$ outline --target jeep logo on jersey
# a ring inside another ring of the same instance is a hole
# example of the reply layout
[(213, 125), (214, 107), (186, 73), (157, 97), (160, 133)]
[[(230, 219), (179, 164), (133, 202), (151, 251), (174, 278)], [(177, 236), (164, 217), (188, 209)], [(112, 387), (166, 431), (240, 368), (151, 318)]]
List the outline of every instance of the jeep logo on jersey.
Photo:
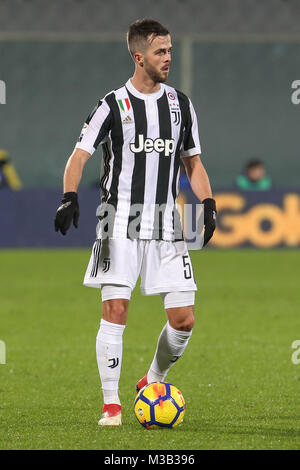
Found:
[(139, 153), (143, 151), (150, 154), (153, 150), (159, 153), (164, 152), (165, 156), (170, 156), (174, 150), (174, 139), (167, 139), (155, 138), (157, 139), (146, 138), (144, 141), (144, 137), (141, 133), (138, 136), (138, 146), (136, 147), (134, 143), (130, 143), (130, 148), (133, 153)]

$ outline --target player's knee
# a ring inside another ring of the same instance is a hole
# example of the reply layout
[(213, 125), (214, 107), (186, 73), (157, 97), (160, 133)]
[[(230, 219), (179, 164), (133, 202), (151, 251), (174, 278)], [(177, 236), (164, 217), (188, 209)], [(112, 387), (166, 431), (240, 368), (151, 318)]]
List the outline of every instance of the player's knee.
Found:
[(126, 322), (128, 310), (128, 300), (122, 299), (114, 299), (108, 300), (103, 302), (102, 316), (104, 320), (114, 323), (121, 324), (125, 324)]
[(194, 318), (193, 314), (191, 314), (180, 323), (178, 328), (176, 329), (183, 331), (190, 331), (193, 329), (194, 323)]
[(176, 312), (176, 316), (175, 314), (170, 320), (170, 316), (169, 319), (170, 323), (173, 328), (178, 330), (181, 331), (190, 331), (193, 329), (194, 323), (194, 316), (193, 307), (185, 307), (187, 308), (183, 308)]

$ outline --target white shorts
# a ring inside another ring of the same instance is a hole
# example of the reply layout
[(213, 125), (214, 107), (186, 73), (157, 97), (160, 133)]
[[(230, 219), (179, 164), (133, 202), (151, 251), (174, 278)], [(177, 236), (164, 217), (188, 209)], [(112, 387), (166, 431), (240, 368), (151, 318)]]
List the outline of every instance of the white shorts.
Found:
[(176, 242), (156, 240), (122, 239), (107, 238), (102, 240), (99, 239), (94, 243), (91, 256), (85, 276), (84, 281), (84, 286), (99, 288), (103, 285), (116, 285), (127, 286), (133, 290), (135, 286), (139, 276), (141, 276), (141, 283), (140, 288), (143, 295), (152, 295), (177, 291), (196, 291), (197, 287), (194, 281), (192, 266), (189, 254), (186, 245), (184, 241)]

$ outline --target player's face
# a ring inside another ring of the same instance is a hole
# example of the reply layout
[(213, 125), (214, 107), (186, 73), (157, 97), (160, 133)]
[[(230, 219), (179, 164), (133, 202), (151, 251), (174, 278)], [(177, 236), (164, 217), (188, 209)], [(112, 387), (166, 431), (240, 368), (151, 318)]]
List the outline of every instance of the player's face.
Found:
[(155, 83), (165, 82), (167, 80), (169, 72), (171, 60), (171, 48), (172, 48), (170, 35), (165, 36), (156, 36), (150, 44), (145, 53), (144, 58), (144, 69), (146, 73), (153, 81)]

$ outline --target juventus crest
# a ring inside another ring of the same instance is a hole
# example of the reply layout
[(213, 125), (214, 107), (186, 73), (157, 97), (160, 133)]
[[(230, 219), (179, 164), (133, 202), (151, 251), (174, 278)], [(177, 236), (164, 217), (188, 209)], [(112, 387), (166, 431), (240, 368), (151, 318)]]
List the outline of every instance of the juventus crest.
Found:
[(103, 261), (103, 269), (102, 269), (104, 273), (108, 271), (110, 267), (110, 258), (104, 258)]
[(172, 110), (171, 113), (173, 117), (173, 122), (175, 125), (179, 125), (180, 121), (180, 111), (178, 110)]

